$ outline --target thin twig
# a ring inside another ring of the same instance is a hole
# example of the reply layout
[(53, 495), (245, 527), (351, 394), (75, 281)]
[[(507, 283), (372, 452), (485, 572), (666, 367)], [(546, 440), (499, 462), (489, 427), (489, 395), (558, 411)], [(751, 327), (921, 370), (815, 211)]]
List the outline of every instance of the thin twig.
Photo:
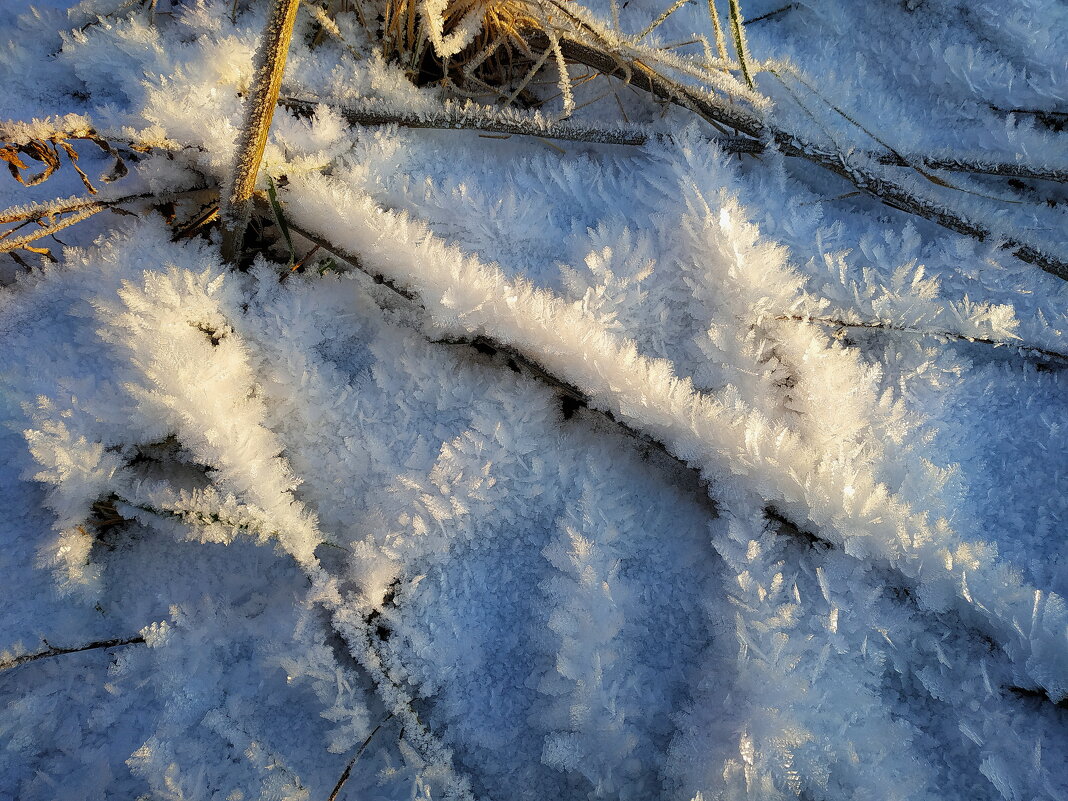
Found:
[(921, 337), (930, 337), (997, 347), (1002, 347), (1022, 352), (1034, 354), (1034, 358), (1044, 361), (1052, 361), (1063, 367), (1068, 367), (1068, 354), (1041, 348), (1036, 346), (982, 337), (973, 337), (954, 332), (928, 330), (896, 325), (892, 323), (881, 321), (869, 321), (849, 322), (834, 318), (803, 315), (776, 315), (777, 320), (813, 323), (840, 329), (858, 329), (890, 331)]
[(132, 645), (145, 643), (145, 638), (140, 635), (124, 639), (114, 639), (94, 642), (70, 648), (62, 648), (50, 647), (45, 650), (29, 654), (25, 654), (11, 659), (0, 662), (0, 671), (11, 669), (33, 661), (56, 656), (93, 650)]
[(32, 233), (15, 238), (0, 241), (0, 254), (20, 249), (25, 249), (33, 242), (48, 236), (87, 219), (95, 214), (111, 209), (110, 205), (103, 204), (86, 207), (63, 219), (37, 229)]
[[(373, 107), (353, 108), (329, 100), (291, 97), (283, 97), (278, 103), (296, 114), (311, 115), (319, 104), (327, 106), (339, 112), (349, 124), (363, 126), (396, 125), (404, 128), (441, 130), (468, 130), (598, 144), (641, 146), (653, 139), (668, 139), (670, 135), (649, 133), (637, 126), (622, 126), (614, 128), (600, 128), (548, 121), (534, 117), (506, 119), (478, 108), (465, 108), (452, 111), (422, 114)], [(1068, 169), (1044, 168), (1016, 162), (1003, 162), (974, 159), (962, 155), (936, 156), (904, 155), (896, 153), (864, 153), (866, 157), (888, 166), (910, 166), (919, 164), (928, 169), (1031, 179), (1068, 183)], [(765, 142), (746, 136), (723, 136), (709, 137), (724, 152), (735, 154), (759, 154), (766, 150)]]
[(743, 22), (744, 25), (749, 25), (768, 20), (786, 13), (797, 7), (797, 3), (790, 3), (782, 7), (753, 18), (745, 19)]
[[(85, 220), (103, 211), (126, 213), (119, 207), (128, 203), (149, 198), (176, 197), (192, 192), (204, 191), (202, 186), (188, 189), (162, 193), (137, 193), (106, 200), (96, 200), (85, 197), (73, 198), (66, 201), (22, 208), (15, 207), (0, 212), (0, 223), (21, 222), (18, 226), (0, 233), (0, 253), (8, 253), (21, 249), (26, 249), (32, 242), (51, 235)], [(8, 238), (11, 233), (32, 222), (38, 222), (40, 226), (31, 233), (15, 238)], [(70, 215), (59, 219), (55, 218), (65, 214)]]
[[(468, 348), (483, 357), (490, 357), (510, 369), (528, 375), (549, 386), (560, 396), (567, 399), (574, 408), (583, 408), (609, 421), (656, 452), (661, 454), (686, 470), (702, 490), (702, 494), (715, 507), (709, 496), (709, 485), (699, 470), (672, 454), (664, 444), (619, 419), (609, 411), (596, 409), (590, 406), (589, 397), (574, 385), (559, 378), (544, 368), (534, 359), (516, 349), (485, 336), (469, 338), (427, 339), (435, 344), (456, 345)], [(289, 226), (294, 232), (307, 239), (367, 276), (376, 284), (384, 286), (416, 308), (424, 308), (416, 295), (366, 267), (361, 260), (323, 237), (289, 219)]]
[(137, 200), (156, 197), (158, 193), (148, 192), (127, 195), (112, 199), (99, 200), (87, 197), (76, 197), (68, 200), (24, 207), (13, 207), (0, 211), (0, 224), (4, 224), (21, 221), (30, 222), (88, 209), (99, 207), (99, 210)]
[(390, 720), (394, 717), (394, 713), (390, 712), (370, 733), (364, 741), (355, 755), (349, 762), (330, 795), (327, 801), (336, 801), (339, 794), (348, 779), (355, 764), (366, 749), (377, 732)]
[[(392, 712), (379, 726), (376, 731), (391, 717), (398, 715), (406, 726), (424, 733), (424, 742), (413, 742), (414, 747), (425, 749), (427, 739), (433, 739), (433, 735), (412, 706), (411, 699), (402, 682), (390, 675), (383, 658), (375, 644), (377, 621), (381, 616), (381, 610), (376, 607), (363, 619), (359, 634), (366, 642), (362, 660), (353, 654), (353, 641), (336, 618), (331, 621), (332, 628), (349, 647), (349, 654), (357, 665), (368, 672), (383, 702)], [(248, 525), (226, 521), (214, 514), (178, 511), (141, 504), (114, 494), (111, 503), (120, 504), (163, 519), (178, 520), (188, 525), (220, 522), (242, 530), (254, 538), (267, 539), (277, 537), (278, 532), (270, 532)], [(435, 762), (434, 755), (427, 751), (422, 755), (430, 762)], [(338, 792), (348, 776), (344, 774), (334, 792)], [(361, 753), (375, 733), (371, 732), (361, 749)], [(461, 798), (470, 798), (470, 794), (460, 794)]]
[[(349, 124), (362, 126), (395, 125), (407, 128), (439, 130), (470, 130), (557, 140), (631, 146), (643, 146), (654, 136), (637, 127), (597, 128), (554, 122), (534, 117), (507, 119), (475, 109), (459, 109), (452, 112), (420, 114), (373, 108), (353, 109), (329, 101), (292, 98), (286, 97), (279, 102), (296, 113), (311, 114), (317, 105), (326, 105), (339, 112)], [(725, 137), (713, 139), (724, 151), (732, 153), (758, 153), (764, 150), (764, 144), (747, 137)]]

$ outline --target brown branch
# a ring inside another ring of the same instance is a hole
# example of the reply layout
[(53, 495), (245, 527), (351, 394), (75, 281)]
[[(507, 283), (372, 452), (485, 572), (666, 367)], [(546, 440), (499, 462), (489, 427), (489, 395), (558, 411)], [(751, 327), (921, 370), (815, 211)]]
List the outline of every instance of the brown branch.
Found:
[(883, 165), (912, 167), (921, 166), (927, 169), (961, 173), (968, 173), (1068, 183), (1068, 169), (1039, 167), (1017, 162), (983, 161), (953, 156), (905, 156), (895, 153), (882, 153), (877, 155), (866, 154), (868, 158), (873, 158)]
[(70, 648), (62, 648), (50, 647), (43, 651), (23, 655), (0, 662), (0, 671), (11, 669), (36, 660), (62, 655), (100, 649), (104, 649), (145, 643), (145, 638), (140, 635), (125, 639), (114, 639), (94, 642)]
[[(754, 139), (775, 144), (785, 155), (807, 159), (846, 179), (859, 189), (895, 208), (927, 219), (950, 230), (984, 241), (995, 236), (990, 229), (932, 200), (917, 195), (891, 179), (876, 174), (853, 162), (843, 152), (825, 149), (766, 123), (753, 112), (666, 78), (637, 60), (631, 60), (561, 35), (559, 40), (564, 56), (568, 59), (622, 80), (663, 100), (692, 111), (710, 123), (726, 125)], [(1068, 262), (1016, 239), (1005, 239), (1004, 246), (1013, 249), (1014, 256), (1068, 281)], [(531, 48), (547, 44), (545, 33), (533, 33), (527, 37)]]
[(536, 121), (511, 121), (467, 111), (423, 114), (371, 108), (356, 109), (318, 99), (312, 100), (287, 97), (280, 100), (281, 105), (297, 114), (310, 115), (317, 105), (326, 105), (340, 113), (350, 125), (371, 126), (394, 124), (406, 128), (448, 130), (475, 130), (485, 132), (537, 137), (565, 141), (575, 141), (619, 145), (645, 145), (649, 138), (648, 134), (638, 129), (608, 129), (592, 128), (562, 123), (540, 123)]
[(1052, 361), (1063, 367), (1068, 367), (1068, 354), (1041, 348), (1036, 346), (982, 337), (971, 337), (959, 333), (946, 331), (935, 331), (895, 325), (885, 321), (869, 321), (849, 322), (835, 318), (800, 315), (778, 315), (774, 318), (778, 320), (816, 323), (830, 327), (890, 331), (922, 337), (934, 337), (995, 347), (1002, 347), (1034, 354), (1033, 358), (1045, 361)]

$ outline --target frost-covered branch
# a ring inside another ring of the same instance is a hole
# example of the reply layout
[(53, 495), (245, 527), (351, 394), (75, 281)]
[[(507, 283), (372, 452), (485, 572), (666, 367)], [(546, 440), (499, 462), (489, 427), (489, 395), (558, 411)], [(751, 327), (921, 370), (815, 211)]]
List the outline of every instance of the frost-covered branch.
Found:
[(352, 769), (367, 748), (374, 737), (382, 728), (386, 723), (394, 717), (394, 713), (390, 712), (370, 733), (363, 742), (354, 756), (347, 764), (337, 783), (329, 796), (328, 801), (336, 801), (339, 794), (350, 777)]
[[(1013, 628), (1012, 619), (1032, 610), (1031, 592), (1003, 561), (975, 557), (976, 546), (942, 520), (934, 522), (860, 462), (827, 460), (825, 448), (813, 446), (805, 430), (786, 419), (774, 419), (723, 391), (698, 392), (691, 378), (679, 375), (670, 361), (647, 357), (633, 340), (619, 338), (592, 321), (583, 310), (522, 279), (510, 280), (499, 267), (458, 251), (401, 215), (390, 215), (367, 196), (344, 190), (339, 180), (329, 176), (297, 177), (287, 186), (291, 227), (328, 231), (369, 271), (379, 273), (417, 295), (430, 316), (430, 331), (452, 337), (483, 336), (515, 349), (560, 380), (580, 388), (591, 398), (589, 404), (646, 433), (707, 480), (729, 484), (750, 479), (764, 501), (853, 554), (859, 551), (954, 603), (992, 637), (1004, 640), (1014, 663), (1056, 700), (1068, 696), (1068, 685), (1054, 667), (1068, 658), (1063, 636), (1064, 607), (1050, 603), (1040, 629), (1028, 636)], [(1033, 651), (1046, 648), (1041, 660), (1029, 660)]]
[[(472, 799), (466, 778), (451, 769), (451, 756), (424, 723), (412, 705), (411, 696), (402, 682), (391, 675), (387, 663), (378, 647), (382, 638), (379, 633), (382, 608), (392, 602), (392, 597), (388, 596), (366, 614), (350, 615), (351, 609), (337, 607), (331, 608), (329, 602), (323, 599), (332, 615), (331, 626), (348, 646), (350, 654), (357, 665), (368, 673), (390, 715), (402, 721), (409, 741), (427, 761), (448, 771), (451, 775), (449, 780), (457, 799)], [(168, 508), (134, 498), (112, 494), (110, 504), (164, 521), (176, 522), (196, 528), (221, 528), (248, 536), (259, 542), (283, 542), (283, 534), (249, 515), (244, 519), (229, 518), (216, 512), (193, 509)], [(315, 581), (314, 571), (310, 571), (309, 579)], [(299, 566), (306, 570), (308, 566), (298, 561)], [(363, 746), (370, 741), (373, 731)]]
[(83, 208), (63, 219), (36, 229), (31, 233), (10, 239), (0, 240), (0, 254), (7, 253), (22, 249), (34, 250), (32, 243), (45, 237), (49, 236), (86, 219), (98, 213), (115, 207), (108, 205), (100, 204)]
[(407, 128), (451, 130), (472, 130), (493, 133), (539, 137), (549, 139), (617, 145), (643, 145), (649, 140), (649, 134), (638, 127), (598, 128), (555, 122), (539, 115), (528, 115), (492, 113), (477, 106), (445, 106), (443, 111), (432, 113), (406, 112), (383, 108), (352, 108), (319, 99), (302, 99), (286, 97), (280, 101), (281, 105), (296, 113), (311, 114), (317, 105), (325, 105), (337, 110), (351, 125), (372, 126), (392, 124)]
[[(446, 104), (443, 111), (428, 113), (408, 112), (390, 108), (370, 106), (355, 108), (320, 98), (283, 97), (279, 103), (294, 113), (310, 116), (319, 104), (335, 109), (349, 124), (362, 126), (395, 125), (406, 128), (442, 130), (471, 130), (493, 133), (612, 145), (641, 146), (653, 139), (670, 140), (670, 134), (650, 133), (640, 126), (593, 127), (555, 121), (538, 114), (524, 114), (510, 110), (487, 109), (473, 104), (462, 106)], [(927, 156), (892, 153), (864, 153), (864, 157), (888, 166), (921, 166), (926, 169), (950, 172), (981, 174), (1068, 183), (1068, 170), (1035, 166), (1026, 163), (995, 161), (964, 155)], [(747, 136), (716, 135), (709, 138), (724, 152), (735, 154), (758, 154), (765, 151), (766, 143)]]
[(300, 0), (273, 0), (271, 11), (256, 54), (254, 75), (246, 101), (244, 121), (239, 136), (233, 163), (222, 192), (220, 204), (224, 229), (221, 254), (225, 260), (233, 263), (238, 257), (249, 213), (249, 208), (280, 90), (296, 15)]
[[(931, 199), (920, 196), (894, 180), (874, 172), (854, 156), (809, 142), (789, 132), (767, 124), (757, 113), (666, 77), (637, 59), (632, 59), (569, 37), (560, 37), (560, 46), (565, 58), (622, 80), (659, 98), (692, 111), (710, 123), (728, 126), (759, 141), (774, 143), (785, 155), (807, 159), (846, 179), (859, 189), (900, 210), (922, 217), (948, 229), (984, 241), (998, 236), (991, 228)], [(1068, 281), (1068, 262), (1021, 240), (1005, 237), (1004, 243), (1016, 257)], [(531, 47), (547, 45), (545, 34), (535, 33), (528, 37)]]
[(67, 648), (57, 647), (50, 647), (44, 650), (15, 657), (0, 661), (0, 671), (11, 669), (30, 662), (51, 657), (93, 650), (104, 649), (145, 643), (145, 638), (142, 634), (133, 637), (96, 641), (77, 646)]
[[(86, 197), (77, 197), (18, 207), (12, 207), (0, 212), (0, 223), (20, 223), (0, 234), (0, 254), (13, 252), (22, 249), (33, 249), (32, 243), (83, 221), (103, 211), (125, 213), (121, 207), (132, 202), (152, 198), (159, 202), (191, 192), (202, 191), (203, 187), (191, 187), (162, 193), (144, 192), (121, 196), (111, 199), (97, 200)], [(32, 222), (38, 225), (31, 232), (18, 237), (11, 238), (14, 233)]]
[[(590, 397), (574, 385), (552, 373), (532, 358), (503, 342), (483, 335), (467, 338), (456, 337), (428, 338), (433, 344), (461, 346), (471, 350), (473, 354), (494, 359), (507, 368), (531, 377), (552, 388), (570, 409), (586, 409), (616, 425), (628, 435), (681, 466), (691, 473), (704, 498), (708, 497), (709, 484), (702, 476), (699, 470), (673, 454), (662, 442), (621, 420), (610, 411), (590, 407)], [(369, 277), (375, 284), (384, 286), (412, 305), (423, 308), (417, 295), (405, 289), (381, 274), (367, 268), (361, 259), (305, 227), (288, 220), (288, 225), (293, 231)]]
[(780, 315), (775, 319), (819, 324), (838, 329), (862, 329), (902, 333), (919, 337), (930, 337), (1010, 349), (1027, 355), (1032, 353), (1034, 358), (1044, 362), (1052, 361), (1063, 367), (1068, 367), (1068, 354), (1020, 343), (981, 337), (974, 337), (948, 331), (935, 331), (896, 325), (885, 321), (847, 321), (836, 318), (801, 315)]

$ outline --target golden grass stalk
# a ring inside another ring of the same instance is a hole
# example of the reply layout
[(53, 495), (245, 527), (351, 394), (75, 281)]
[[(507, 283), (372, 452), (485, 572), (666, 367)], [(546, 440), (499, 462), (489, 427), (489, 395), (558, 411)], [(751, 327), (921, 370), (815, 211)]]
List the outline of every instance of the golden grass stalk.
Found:
[(244, 123), (238, 138), (236, 153), (226, 186), (221, 194), (220, 207), (223, 224), (222, 256), (226, 261), (235, 262), (240, 256), (241, 244), (250, 213), (250, 203), (278, 98), (297, 11), (300, 0), (273, 0), (271, 11), (255, 57), (255, 73), (246, 101)]

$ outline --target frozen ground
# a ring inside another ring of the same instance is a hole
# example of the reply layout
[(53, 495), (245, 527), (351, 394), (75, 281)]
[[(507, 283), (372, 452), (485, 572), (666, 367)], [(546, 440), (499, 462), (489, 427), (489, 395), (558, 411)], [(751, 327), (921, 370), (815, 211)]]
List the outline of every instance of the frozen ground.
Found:
[[(353, 128), (325, 104), (309, 119), (279, 109), (265, 159), (288, 219), (419, 298), (416, 305), (335, 262), (286, 276), (284, 247), (239, 273), (220, 264), (216, 241), (174, 237), (161, 208), (94, 217), (42, 241), (58, 261), (0, 255), (0, 710), (0, 798), (325, 799), (351, 765), (338, 799), (697, 799), (1068, 799), (1068, 284), (999, 248), (1003, 236), (1066, 259), (1063, 185), (881, 167), (919, 194), (985, 221), (996, 236), (982, 244), (853, 193), (851, 185), (800, 159), (723, 154), (711, 127), (606, 78), (578, 82), (572, 99), (550, 99), (544, 110), (592, 127), (625, 123), (649, 135), (646, 145), (606, 145), (387, 126)], [(1068, 7), (1058, 0), (807, 0), (745, 26), (758, 95), (722, 72), (712, 82), (787, 128), (835, 150), (959, 156), (1066, 170), (1064, 127), (1013, 109), (1068, 112)], [(119, 0), (40, 3), (3, 0), (0, 120), (82, 114), (105, 135), (160, 145), (97, 195), (164, 194), (188, 215), (211, 200), (210, 193), (175, 195), (219, 180), (228, 168), (264, 5), (166, 0), (113, 13)], [(351, 11), (337, 14), (338, 36), (317, 36), (306, 3), (291, 52), (286, 93), (424, 116), (446, 109), (442, 90), (416, 87), (381, 57)], [(0, 183), (2, 209), (86, 192), (67, 164), (41, 186)], [(707, 3), (679, 7), (645, 41), (669, 46), (709, 31)], [(503, 355), (463, 344), (476, 336), (511, 347), (585, 395), (589, 406), (563, 401), (557, 387)], [(637, 35), (669, 5), (636, 0), (617, 9), (623, 35)], [(76, 143), (93, 181), (114, 159)], [(786, 4), (752, 0), (742, 6), (751, 21)], [(537, 95), (557, 91), (551, 61)], [(612, 7), (587, 8), (614, 31)]]

